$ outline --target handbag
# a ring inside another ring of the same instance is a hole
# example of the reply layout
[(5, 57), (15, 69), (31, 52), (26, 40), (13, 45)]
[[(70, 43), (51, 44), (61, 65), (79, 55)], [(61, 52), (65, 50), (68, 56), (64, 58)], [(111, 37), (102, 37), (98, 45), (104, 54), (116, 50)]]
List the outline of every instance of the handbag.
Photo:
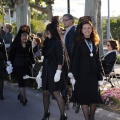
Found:
[(38, 45), (38, 49), (37, 52), (34, 53), (34, 55), (35, 59), (39, 59), (40, 61), (41, 57), (42, 54), (41, 49), (40, 50)]

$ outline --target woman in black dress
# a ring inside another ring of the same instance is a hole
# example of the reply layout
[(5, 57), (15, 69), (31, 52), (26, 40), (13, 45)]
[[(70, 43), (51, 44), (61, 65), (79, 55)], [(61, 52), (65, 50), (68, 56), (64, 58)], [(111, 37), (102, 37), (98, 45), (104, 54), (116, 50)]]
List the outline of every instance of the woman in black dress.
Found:
[(73, 48), (72, 59), (71, 68), (71, 72), (72, 72), (75, 79), (76, 80), (74, 88), (75, 99), (77, 103), (79, 103), (81, 106), (86, 120), (94, 120), (94, 116), (96, 108), (96, 105), (101, 102), (100, 93), (99, 95), (98, 88), (98, 81), (101, 80), (102, 80), (102, 71), (101, 64), (99, 60), (99, 37), (92, 24), (90, 21), (82, 21), (78, 26), (76, 41)]
[(47, 35), (48, 36), (45, 40), (43, 44), (44, 45), (42, 51), (44, 58), (43, 63), (42, 76), (42, 88), (44, 92), (43, 91), (43, 96), (44, 112), (45, 112), (44, 116), (42, 120), (46, 120), (50, 115), (49, 110), (50, 94), (51, 92), (54, 96), (58, 104), (60, 111), (61, 115), (60, 120), (66, 120), (67, 118), (64, 112), (65, 107), (64, 105), (64, 101), (61, 95), (60, 96), (60, 91), (64, 89), (65, 86), (64, 83), (62, 71), (62, 67), (64, 59), (62, 42), (61, 41), (56, 25), (56, 23), (51, 23), (46, 26)]
[(22, 25), (19, 30), (11, 46), (10, 52), (9, 55), (9, 60), (12, 64), (14, 73), (15, 73), (15, 78), (18, 82), (18, 83), (20, 90), (18, 97), (18, 99), (24, 104), (22, 105), (26, 105), (27, 101), (26, 94), (25, 95), (25, 91), (26, 81), (28, 80), (23, 79), (23, 76), (27, 75), (31, 75), (31, 72), (32, 64), (34, 64), (34, 58), (32, 50), (32, 46), (31, 42), (28, 38), (30, 31), (30, 30), (29, 26), (25, 25)]
[(4, 81), (3, 81), (6, 69), (4, 68), (6, 68), (6, 64), (7, 58), (5, 46), (2, 36), (0, 34), (0, 100), (4, 100), (3, 93), (3, 85)]

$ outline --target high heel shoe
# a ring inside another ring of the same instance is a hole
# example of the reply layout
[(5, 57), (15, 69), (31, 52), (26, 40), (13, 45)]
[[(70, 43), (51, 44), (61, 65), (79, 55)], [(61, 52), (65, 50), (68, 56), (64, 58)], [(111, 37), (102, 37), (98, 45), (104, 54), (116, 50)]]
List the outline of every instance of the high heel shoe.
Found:
[(49, 120), (50, 113), (48, 112), (49, 113), (45, 113), (43, 119), (41, 120)]
[(26, 97), (25, 99), (22, 100), (22, 104), (25, 105), (26, 105), (28, 101)]
[(78, 113), (80, 110), (80, 104), (78, 104), (77, 103), (75, 112)]
[(61, 115), (60, 120), (67, 120), (67, 116), (65, 115), (63, 116), (62, 117)]
[(22, 104), (23, 99), (22, 95), (18, 94), (17, 100), (18, 99)]

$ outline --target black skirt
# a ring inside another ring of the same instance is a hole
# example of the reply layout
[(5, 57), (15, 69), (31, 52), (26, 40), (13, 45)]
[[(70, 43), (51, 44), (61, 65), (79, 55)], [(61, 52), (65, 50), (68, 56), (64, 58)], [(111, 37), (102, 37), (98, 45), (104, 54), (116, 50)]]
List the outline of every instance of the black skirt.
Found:
[(86, 74), (88, 75), (84, 74), (80, 74), (82, 75), (79, 75), (79, 77), (76, 81), (75, 85), (75, 89), (74, 94), (75, 92), (75, 98), (76, 102), (80, 103), (82, 105), (89, 105), (95, 103), (102, 103), (102, 98), (101, 100), (100, 92), (98, 88), (98, 76), (95, 74)]

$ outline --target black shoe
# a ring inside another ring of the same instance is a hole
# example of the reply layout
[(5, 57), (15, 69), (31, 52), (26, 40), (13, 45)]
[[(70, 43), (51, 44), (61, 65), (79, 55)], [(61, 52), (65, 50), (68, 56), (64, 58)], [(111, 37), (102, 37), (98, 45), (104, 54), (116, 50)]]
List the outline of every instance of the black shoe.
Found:
[(23, 102), (23, 98), (22, 95), (18, 94), (18, 95), (17, 99), (22, 103)]
[(78, 104), (77, 103), (75, 112), (78, 113), (80, 110), (80, 104)]
[(18, 94), (17, 99), (20, 100), (20, 94)]
[(50, 113), (48, 112), (49, 113), (45, 113), (43, 119), (41, 120), (49, 120)]
[(22, 104), (25, 105), (26, 105), (28, 101), (26, 97), (25, 99), (22, 100)]
[(72, 109), (73, 108), (75, 111), (76, 107), (76, 103), (73, 103)]
[(67, 116), (65, 115), (63, 116), (62, 117), (61, 115), (60, 120), (67, 120)]
[(4, 100), (4, 98), (2, 94), (0, 97), (0, 100)]

